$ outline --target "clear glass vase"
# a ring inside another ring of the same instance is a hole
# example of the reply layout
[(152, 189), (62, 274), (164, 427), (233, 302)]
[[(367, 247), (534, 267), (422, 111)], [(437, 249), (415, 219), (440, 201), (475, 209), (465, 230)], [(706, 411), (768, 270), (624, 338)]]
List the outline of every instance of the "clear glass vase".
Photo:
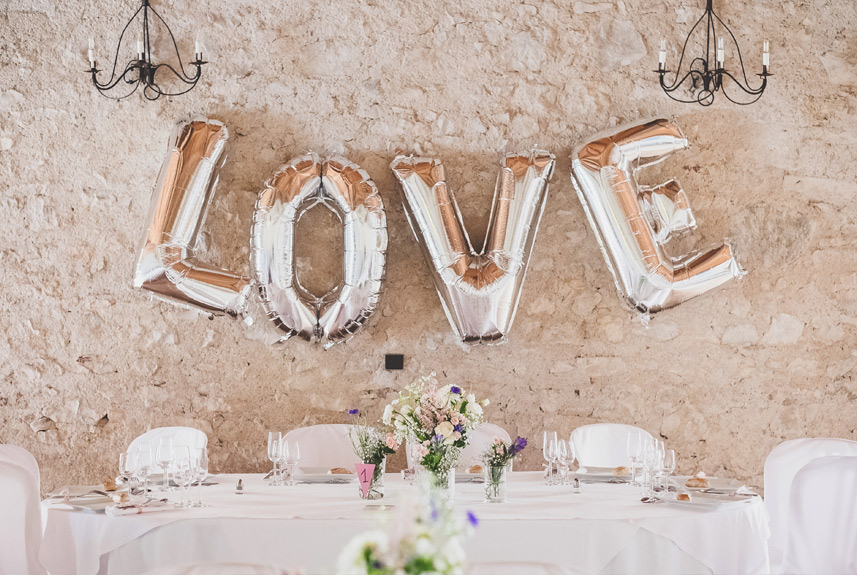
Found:
[(364, 495), (362, 487), (358, 484), (358, 490), (361, 499), (371, 500), (375, 500), (383, 498), (385, 493), (384, 480), (386, 464), (386, 458), (379, 463), (375, 465), (372, 478), (369, 487)]
[(445, 471), (435, 472), (428, 469), (418, 464), (417, 469), (417, 473), (418, 481), (429, 495), (441, 503), (453, 504), (455, 492), (455, 475), (456, 471), (455, 467)]
[(485, 469), (485, 503), (502, 503), (506, 501), (506, 493), (508, 465), (487, 465)]

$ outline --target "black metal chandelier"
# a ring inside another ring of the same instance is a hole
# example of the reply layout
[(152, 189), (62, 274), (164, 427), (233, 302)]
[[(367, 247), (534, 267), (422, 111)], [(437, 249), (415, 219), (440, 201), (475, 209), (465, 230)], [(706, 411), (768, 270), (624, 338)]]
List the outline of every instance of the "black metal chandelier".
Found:
[[(191, 75), (186, 72), (174, 37), (169, 27), (161, 16), (150, 5), (149, 0), (142, 0), (141, 5), (122, 30), (114, 57), (110, 78), (102, 83), (98, 79), (98, 73), (102, 71), (98, 69), (94, 54), (94, 40), (90, 37), (88, 54), (90, 65), (89, 73), (95, 86), (103, 95), (117, 100), (131, 96), (142, 84), (144, 97), (149, 100), (156, 100), (162, 96), (177, 96), (188, 92), (195, 87), (201, 76), (201, 68), (206, 62), (202, 58), (202, 49), (199, 40), (195, 41), (194, 61), (189, 63), (196, 68)], [(178, 62), (178, 68), (164, 62), (156, 64), (152, 58), (152, 46), (149, 25), (151, 20), (150, 13), (162, 23), (167, 32)], [(142, 29), (138, 37), (136, 48), (136, 58), (132, 58), (125, 66), (124, 71), (118, 72), (118, 66), (123, 40), (131, 24), (142, 15)], [(158, 80), (163, 76), (180, 84), (175, 92), (161, 87)], [(133, 86), (118, 96), (112, 94), (119, 91), (119, 85), (123, 87)]]
[[(691, 29), (684, 43), (672, 83), (667, 83), (665, 76), (672, 71), (666, 69), (666, 40), (661, 40), (658, 70), (660, 86), (671, 99), (684, 103), (697, 103), (704, 106), (712, 105), (717, 91), (721, 91), (728, 100), (739, 105), (747, 105), (758, 101), (766, 87), (769, 74), (769, 42), (763, 41), (762, 73), (756, 75), (761, 78), (761, 84), (755, 88), (750, 85), (739, 46), (733, 33), (713, 10), (713, 0), (706, 0), (706, 10)], [(690, 57), (686, 72), (683, 71), (688, 43), (705, 21), (705, 49), (704, 56)], [(724, 67), (725, 58), (724, 37), (728, 37), (735, 47), (740, 67), (740, 73), (735, 69), (734, 74)], [(690, 96), (689, 100), (673, 94), (683, 86)], [(727, 90), (727, 86), (737, 86), (740, 92), (734, 88), (731, 96)], [(718, 29), (726, 32), (718, 36)], [(712, 66), (712, 55), (715, 59)]]

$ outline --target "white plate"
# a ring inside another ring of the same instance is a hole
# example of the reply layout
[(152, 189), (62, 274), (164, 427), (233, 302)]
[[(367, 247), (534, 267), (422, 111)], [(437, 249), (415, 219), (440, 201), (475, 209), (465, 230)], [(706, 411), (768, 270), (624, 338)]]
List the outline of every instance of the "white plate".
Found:
[(484, 483), (484, 473), (470, 473), (456, 472), (455, 477), (457, 483)]
[(663, 502), (676, 506), (694, 508), (700, 510), (709, 510), (722, 508), (726, 506), (740, 505), (755, 498), (752, 496), (731, 496), (704, 494), (696, 492), (691, 494), (691, 501), (680, 501), (675, 499), (675, 494), (670, 494), (671, 496), (667, 498), (663, 498)]
[(356, 474), (353, 473), (348, 475), (340, 474), (328, 474), (328, 468), (318, 467), (298, 467), (295, 471), (295, 480), (299, 482), (308, 483), (313, 483), (346, 484), (356, 481)]

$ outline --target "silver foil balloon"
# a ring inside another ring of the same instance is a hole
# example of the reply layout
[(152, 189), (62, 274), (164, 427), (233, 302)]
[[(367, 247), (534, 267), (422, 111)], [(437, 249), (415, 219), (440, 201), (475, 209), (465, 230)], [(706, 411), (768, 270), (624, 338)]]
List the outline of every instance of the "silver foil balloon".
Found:
[(467, 343), (494, 343), (504, 341), (513, 323), (524, 279), (548, 192), (549, 182), (555, 165), (554, 156), (546, 151), (534, 150), (530, 152), (507, 154), (500, 171), (495, 190), (487, 234), (482, 250), (478, 253), (473, 248), (453, 193), (448, 187), (442, 163), (437, 159), (397, 156), (390, 165), (403, 190), (405, 212), (418, 242), (421, 246), (447, 317), (460, 338)]
[[(251, 255), (257, 285), (266, 314), (283, 333), (281, 342), (295, 335), (308, 341), (319, 341), (328, 346), (350, 339), (368, 320), (378, 305), (385, 270), (387, 241), (386, 220), (383, 203), (375, 185), (366, 172), (344, 159), (334, 158), (323, 162), (313, 153), (290, 160), (269, 180), (257, 200), (253, 220)], [(344, 227), (344, 276), (342, 282), (327, 294), (316, 296), (304, 289), (297, 276), (295, 262), (295, 225), (303, 213), (317, 205), (329, 208), (338, 216)]]
[(193, 255), (197, 235), (204, 222), (207, 209), (214, 194), (220, 168), (225, 160), (228, 131), (222, 123), (214, 120), (197, 119), (192, 121), (179, 123), (170, 136), (168, 153), (162, 165), (150, 206), (147, 229), (141, 240), (133, 282), (135, 288), (148, 290), (162, 298), (211, 313), (244, 314), (250, 289), (250, 279), (200, 261)]
[(602, 250), (621, 296), (645, 315), (672, 307), (701, 294), (745, 273), (737, 262), (727, 241), (713, 248), (672, 257), (665, 253), (663, 246), (670, 238), (696, 228), (696, 222), (689, 205), (687, 196), (674, 179), (653, 188), (638, 185), (636, 175), (640, 168), (662, 161), (674, 151), (686, 149), (689, 144), (676, 125), (667, 120), (659, 119), (637, 125), (616, 129), (577, 148), (572, 156), (572, 181)]

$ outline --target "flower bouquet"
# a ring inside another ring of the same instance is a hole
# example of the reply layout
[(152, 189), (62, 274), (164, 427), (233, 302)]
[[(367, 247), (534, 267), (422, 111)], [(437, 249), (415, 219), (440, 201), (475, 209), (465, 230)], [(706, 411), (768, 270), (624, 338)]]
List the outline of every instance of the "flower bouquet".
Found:
[(385, 529), (376, 529), (354, 537), (343, 549), (338, 558), (336, 571), (337, 575), (463, 575), (466, 557), (462, 543), (465, 537), (470, 535), (479, 522), (473, 512), (467, 512), (466, 519), (455, 515), (451, 509), (433, 505), (426, 507), (413, 501), (397, 507), (396, 512)]
[(359, 410), (353, 409), (348, 412), (353, 418), (353, 426), (349, 432), (349, 436), (355, 453), (363, 463), (375, 465), (372, 478), (368, 490), (359, 490), (361, 498), (372, 500), (379, 499), (384, 496), (384, 478), (386, 459), (386, 455), (395, 453), (399, 446), (393, 434), (368, 425), (365, 416), (361, 416)]
[(454, 493), (454, 474), (461, 450), (469, 443), (469, 433), (483, 420), (483, 407), (488, 405), (488, 399), (478, 403), (473, 394), (466, 394), (462, 388), (454, 385), (439, 386), (435, 374), (431, 374), (416, 380), (405, 388), (385, 409), (382, 419), (383, 423), (392, 427), (395, 438), (399, 443), (406, 440), (415, 444), (416, 463), (424, 469), (430, 488), (440, 490), (449, 502)]
[(507, 471), (510, 463), (527, 445), (526, 439), (519, 436), (513, 443), (508, 444), (499, 438), (495, 437), (492, 444), (482, 457), (485, 464), (485, 501), (491, 503), (506, 501), (506, 491)]

